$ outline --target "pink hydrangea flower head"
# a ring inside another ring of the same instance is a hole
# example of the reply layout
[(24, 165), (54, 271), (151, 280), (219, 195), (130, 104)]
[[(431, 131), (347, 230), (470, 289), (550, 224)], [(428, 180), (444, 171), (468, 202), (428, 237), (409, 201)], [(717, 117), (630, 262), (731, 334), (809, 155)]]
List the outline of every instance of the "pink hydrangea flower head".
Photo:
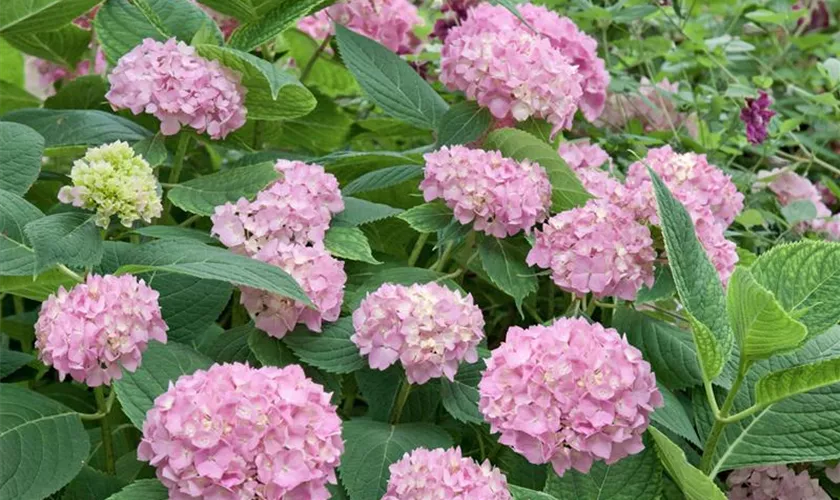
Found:
[(502, 433), (499, 440), (535, 464), (551, 462), (555, 471), (562, 476), (570, 467), (586, 474), (596, 459), (611, 464), (643, 450), (642, 435), (648, 426), (650, 414), (663, 403), (654, 375), (639, 351), (615, 330), (580, 318), (561, 318), (549, 326), (511, 327), (503, 344), (493, 351), (479, 385), (479, 408), (494, 432)]
[(561, 143), (558, 149), (559, 154), (575, 173), (585, 189), (596, 198), (602, 198), (621, 205), (627, 197), (626, 187), (604, 170), (602, 166), (607, 166), (609, 172), (613, 170), (612, 160), (606, 152), (599, 146), (595, 144), (590, 144), (588, 140)]
[(688, 212), (701, 213), (704, 207), (709, 208), (715, 219), (724, 227), (728, 227), (743, 208), (744, 197), (737, 189), (730, 176), (708, 162), (705, 155), (692, 153), (678, 154), (669, 146), (650, 149), (645, 159), (634, 163), (629, 167), (625, 183), (628, 190), (627, 206), (636, 213), (638, 218), (648, 220), (654, 224), (659, 224), (652, 182), (646, 169), (649, 165), (662, 179), (677, 200), (687, 207)]
[(588, 201), (584, 206), (560, 213), (552, 217), (535, 235), (534, 246), (527, 256), (526, 263), (551, 270), (554, 283), (563, 290), (580, 295), (591, 293), (597, 297), (614, 296), (627, 300), (634, 300), (638, 291), (643, 285), (652, 286), (654, 281), (654, 262), (656, 255), (649, 229), (636, 221), (626, 210), (605, 200), (594, 199)]
[(473, 222), (475, 229), (500, 238), (523, 231), (528, 232), (536, 223), (545, 219), (551, 204), (551, 185), (546, 172), (539, 164), (528, 161), (521, 162), (503, 157), (499, 151), (487, 151), (459, 146), (444, 147), (439, 150), (425, 155), (425, 178), (419, 185), (427, 202), (441, 197), (454, 212), (456, 218), (463, 224)]
[(816, 210), (816, 218), (798, 223), (794, 228), (798, 232), (802, 233), (808, 230), (826, 234), (830, 239), (840, 239), (840, 217), (832, 217), (832, 212), (823, 200), (823, 196), (817, 186), (808, 179), (794, 172), (785, 170), (780, 168), (767, 171), (759, 171), (753, 189), (758, 190), (766, 188), (775, 194), (780, 204), (784, 207), (795, 202), (806, 201), (812, 203)]
[(736, 245), (725, 238), (725, 227), (713, 217), (707, 208), (699, 212), (691, 212), (690, 215), (694, 224), (696, 236), (704, 249), (710, 261), (715, 268), (723, 284), (727, 283), (739, 259)]
[(217, 207), (211, 219), (213, 223), (212, 234), (218, 236), (222, 243), (235, 251), (254, 255), (269, 241), (278, 240), (283, 243), (310, 244), (321, 244), (333, 214), (344, 210), (344, 204), (336, 177), (325, 172), (323, 166), (296, 161), (278, 160), (274, 168), (283, 177), (258, 193), (252, 203), (243, 197), (235, 203), (228, 203)]
[(448, 32), (441, 54), (441, 66), (440, 81), (453, 90), (462, 91), (470, 99), (487, 108), (496, 119), (502, 122), (522, 121), (532, 117), (545, 119), (553, 126), (552, 135), (561, 129), (571, 127), (574, 115), (584, 95), (584, 78), (572, 58), (553, 45), (551, 38), (533, 32), (504, 7), (482, 3), (470, 10), (467, 19), (459, 26), (453, 28)]
[(162, 43), (149, 38), (123, 56), (109, 76), (110, 88), (106, 96), (113, 109), (130, 109), (135, 115), (144, 112), (154, 115), (161, 121), (161, 132), (165, 135), (174, 135), (184, 126), (188, 126), (200, 133), (207, 132), (212, 139), (223, 138), (246, 123), (246, 110), (244, 100), (246, 90), (240, 83), (240, 75), (222, 66), (216, 61), (207, 60), (197, 55), (194, 48), (173, 38)]
[(283, 243), (278, 240), (271, 240), (255, 254), (254, 258), (281, 268), (295, 279), (316, 307), (308, 307), (303, 303), (260, 290), (247, 287), (241, 287), (241, 302), (255, 320), (255, 325), (273, 337), (281, 338), (299, 323), (305, 324), (310, 331), (321, 332), (322, 321), (334, 321), (338, 319), (343, 298), (346, 279), (343, 262), (331, 256), (322, 246), (314, 247)]
[(377, 41), (396, 53), (411, 53), (419, 46), (419, 39), (411, 33), (415, 27), (424, 23), (418, 12), (416, 6), (408, 0), (345, 0), (300, 20), (296, 27), (316, 40), (321, 40), (332, 33), (332, 20), (354, 31)]
[(741, 469), (733, 471), (727, 478), (727, 484), (730, 488), (727, 496), (728, 500), (827, 500), (831, 498), (819, 485), (818, 480), (810, 477), (807, 470), (798, 473), (782, 464), (764, 467)]
[(486, 459), (480, 466), (475, 460), (463, 456), (460, 448), (434, 449), (419, 448), (404, 454), (403, 458), (389, 466), (390, 477), (385, 495), (382, 500), (468, 499), (475, 500), (508, 500), (512, 498), (509, 492), (505, 475)]
[(838, 204), (838, 199), (832, 190), (825, 184), (820, 182), (815, 185), (820, 195), (822, 202), (826, 205), (830, 207)]
[(104, 74), (107, 68), (107, 62), (103, 50), (96, 48), (93, 65), (89, 59), (82, 60), (72, 69), (60, 65), (47, 60), (27, 56), (25, 68), (25, 86), (27, 91), (39, 97), (46, 97), (54, 95), (56, 83), (71, 81), (81, 76), (97, 74)]
[(259, 498), (272, 500), (289, 499), (327, 500), (330, 496), (325, 484), (336, 484), (335, 470), (342, 454), (341, 422), (327, 392), (307, 377), (300, 366), (252, 368), (246, 364), (214, 364), (209, 369), (182, 376), (154, 401), (154, 405), (147, 413), (143, 428), (143, 437), (138, 449), (138, 458), (155, 466), (158, 479), (169, 489), (169, 498), (179, 500), (208, 498), (227, 499)]
[(573, 21), (541, 6), (536, 6), (529, 3), (525, 3), (518, 6), (518, 10), (523, 17), (537, 32), (550, 39), (552, 46), (558, 49), (577, 67), (582, 79), (583, 96), (580, 102), (580, 109), (587, 120), (593, 121), (599, 117), (604, 110), (610, 77), (605, 68), (605, 62), (597, 56), (597, 43), (595, 39), (580, 31)]
[(464, 296), (436, 283), (418, 284), (407, 286), (386, 283), (366, 297), (352, 315), (355, 332), (351, 339), (359, 348), (362, 355), (367, 356), (371, 368), (383, 370), (399, 360), (404, 368), (409, 382), (415, 384), (423, 384), (432, 378), (445, 377), (453, 381), (461, 361), (473, 363), (478, 359), (477, 346), (483, 337), (484, 320), (480, 308), (474, 303), (471, 295)]
[(91, 387), (106, 385), (121, 378), (123, 368), (133, 373), (141, 362), (141, 357), (151, 339), (165, 344), (167, 327), (161, 316), (158, 300), (159, 294), (144, 282), (131, 275), (89, 275), (85, 281), (68, 291), (61, 287), (43, 303), (35, 326), (36, 342), (40, 360), (58, 371), (61, 381), (69, 374), (75, 380)]

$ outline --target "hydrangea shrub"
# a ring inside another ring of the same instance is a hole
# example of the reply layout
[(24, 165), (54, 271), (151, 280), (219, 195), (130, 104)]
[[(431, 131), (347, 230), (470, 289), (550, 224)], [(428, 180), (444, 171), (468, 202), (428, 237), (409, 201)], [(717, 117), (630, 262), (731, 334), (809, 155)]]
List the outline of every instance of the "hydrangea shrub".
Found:
[(765, 2), (526, 2), (370, 0), (309, 1), (201, 0), (6, 0), (0, 17), (0, 499), (519, 500), (792, 500), (840, 498), (840, 69), (837, 1)]

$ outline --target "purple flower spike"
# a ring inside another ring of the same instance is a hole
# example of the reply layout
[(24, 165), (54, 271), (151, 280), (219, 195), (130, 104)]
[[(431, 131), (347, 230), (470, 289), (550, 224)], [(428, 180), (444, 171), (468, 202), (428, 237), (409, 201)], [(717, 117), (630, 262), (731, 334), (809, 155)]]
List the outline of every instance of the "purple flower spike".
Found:
[(769, 109), (772, 100), (766, 92), (760, 90), (758, 99), (746, 98), (746, 106), (741, 110), (740, 119), (745, 123), (747, 138), (751, 144), (761, 144), (767, 137), (767, 127), (771, 118), (775, 115), (774, 111)]

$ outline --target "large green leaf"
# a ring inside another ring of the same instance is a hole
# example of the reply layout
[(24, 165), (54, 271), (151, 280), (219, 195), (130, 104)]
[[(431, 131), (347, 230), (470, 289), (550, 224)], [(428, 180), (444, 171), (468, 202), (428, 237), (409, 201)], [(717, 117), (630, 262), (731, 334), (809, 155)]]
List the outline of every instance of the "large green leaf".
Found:
[(0, 188), (16, 194), (23, 195), (36, 180), (40, 171), (42, 154), (44, 149), (44, 138), (34, 130), (21, 124), (6, 122), (0, 122)]
[(674, 433), (687, 440), (698, 447), (703, 447), (693, 425), (693, 418), (689, 414), (686, 408), (677, 396), (660, 383), (658, 383), (658, 388), (663, 398), (664, 406), (656, 409), (651, 415), (651, 421), (655, 424), (664, 428)]
[(53, 31), (37, 32), (24, 32), (4, 35), (5, 39), (13, 46), (25, 53), (50, 61), (68, 68), (74, 68), (83, 58), (88, 51), (91, 40), (91, 32), (70, 24)]
[(171, 273), (148, 273), (143, 275), (149, 285), (160, 293), (159, 302), (163, 319), (169, 327), (167, 334), (169, 339), (180, 342), (188, 343), (201, 335), (215, 322), (227, 305), (233, 289), (228, 283)]
[(345, 209), (334, 217), (332, 221), (332, 226), (338, 226), (353, 227), (384, 219), (401, 213), (402, 210), (386, 205), (372, 202), (366, 200), (349, 197), (344, 197)]
[(201, 29), (211, 29), (212, 37), (220, 43), (224, 42), (222, 34), (211, 18), (193, 2), (186, 0), (143, 0), (131, 2), (127, 0), (107, 0), (95, 17), (95, 26), (97, 37), (109, 61), (113, 63), (148, 37), (162, 42), (173, 37), (188, 44)]
[(96, 146), (120, 140), (134, 142), (154, 135), (144, 128), (126, 119), (116, 115), (96, 110), (68, 110), (24, 109), (11, 112), (2, 116), (2, 120), (19, 123), (28, 126), (37, 131), (44, 137), (48, 155), (51, 148), (64, 148), (74, 146)]
[(77, 17), (93, 8), (101, 0), (14, 0), (5, 2), (0, 12), (0, 34), (50, 31), (57, 29), (69, 23)]
[(374, 264), (380, 264), (373, 256), (368, 239), (360, 229), (356, 227), (348, 227), (336, 226), (329, 229), (326, 234), (323, 243), (325, 247), (333, 256), (345, 259), (359, 261)]
[[(840, 439), (833, 438), (840, 435), (840, 419), (836, 418), (840, 410), (840, 384), (835, 384), (790, 397), (772, 404), (744, 419), (726, 426), (714, 455), (712, 473), (758, 464), (814, 462), (840, 458)], [(783, 371), (795, 367), (840, 358), (840, 327), (834, 327), (824, 334), (809, 338), (803, 347), (791, 353), (759, 361), (752, 366), (733, 406), (732, 413), (743, 411), (755, 402), (753, 390), (759, 380), (771, 373)], [(712, 424), (713, 418), (704, 397), (695, 397), (695, 416), (701, 436), (707, 434)], [(766, 397), (773, 390), (784, 390), (784, 387), (767, 387)]]
[(7, 276), (31, 276), (35, 274), (35, 254), (24, 232), (24, 227), (29, 223), (43, 217), (43, 213), (33, 205), (16, 194), (0, 189), (0, 275)]
[(138, 246), (127, 258), (127, 264), (119, 268), (118, 273), (136, 273), (160, 271), (186, 275), (204, 279), (225, 281), (235, 285), (252, 287), (296, 300), (311, 305), (311, 302), (295, 280), (280, 268), (245, 256), (235, 254), (225, 249), (204, 245), (186, 240), (159, 240)]
[(285, 120), (306, 115), (316, 107), (316, 100), (312, 93), (293, 76), (264, 60), (245, 52), (226, 47), (204, 44), (197, 46), (199, 54), (209, 59), (217, 60), (223, 65), (241, 74), (243, 85), (248, 89), (245, 99), (248, 118), (260, 120)]
[(0, 115), (17, 109), (38, 107), (41, 103), (40, 99), (30, 94), (24, 89), (6, 81), (0, 80), (0, 95), (4, 96), (0, 102)]
[(141, 479), (130, 484), (118, 492), (107, 498), (107, 500), (167, 500), (169, 496), (167, 488), (156, 479)]
[(10, 350), (0, 346), (0, 379), (2, 379), (16, 371), (35, 359), (33, 355), (17, 351)]
[(318, 101), (316, 107), (307, 115), (283, 121), (282, 132), (277, 138), (272, 140), (271, 144), (279, 148), (287, 148), (295, 150), (303, 150), (316, 154), (324, 154), (340, 148), (345, 144), (348, 135), (354, 122), (347, 113), (343, 110), (331, 99), (325, 97), (317, 92), (313, 92)]
[(114, 387), (125, 414), (137, 428), (141, 430), (147, 411), (153, 407), (154, 399), (166, 391), (170, 383), (174, 383), (180, 376), (190, 374), (200, 369), (207, 369), (212, 365), (213, 361), (188, 346), (174, 342), (169, 342), (165, 345), (158, 342), (150, 342), (147, 349), (143, 354), (141, 365), (133, 373), (124, 371), (122, 378), (114, 383)]
[(103, 255), (103, 249), (99, 229), (95, 226), (93, 217), (90, 213), (78, 212), (68, 212), (48, 216), (29, 222), (23, 230), (31, 243), (35, 253), (35, 271), (39, 273), (57, 264), (63, 264), (76, 267), (91, 267), (99, 264)]
[(747, 269), (738, 266), (730, 279), (727, 291), (727, 308), (730, 322), (739, 346), (740, 355), (745, 359), (750, 361), (767, 358), (773, 355), (792, 350), (800, 346), (808, 334), (806, 327), (783, 310), (772, 294), (759, 284)]
[(280, 177), (271, 162), (264, 162), (259, 164), (231, 169), (205, 176), (196, 178), (178, 185), (170, 189), (167, 196), (172, 203), (182, 209), (189, 212), (202, 215), (213, 215), (215, 207), (230, 202), (234, 202), (243, 197), (251, 199), (261, 190)]
[(252, 350), (249, 344), (249, 337), (255, 333), (264, 335), (261, 331), (257, 330), (253, 323), (249, 323), (235, 327), (220, 334), (211, 342), (206, 345), (200, 347), (199, 351), (215, 361), (219, 363), (247, 362), (252, 366), (259, 366), (259, 359)]
[(703, 472), (689, 464), (683, 451), (666, 436), (651, 425), (648, 429), (656, 444), (656, 450), (662, 464), (670, 476), (677, 484), (687, 500), (725, 500), (726, 498), (722, 491), (718, 488), (710, 477), (706, 476)]
[(61, 87), (56, 94), (46, 99), (44, 107), (50, 109), (75, 109), (79, 110), (90, 109), (96, 109), (105, 110), (109, 109), (105, 95), (109, 88), (108, 82), (100, 75), (84, 75), (67, 82), (62, 82)]
[[(486, 365), (484, 359), (480, 359), (475, 364), (462, 363), (453, 382), (441, 377), (441, 398), (444, 408), (456, 419), (466, 423), (484, 424), (484, 419), (478, 408), (479, 395), (477, 387)], [(485, 353), (488, 357), (490, 353)]]
[(283, 341), (298, 358), (307, 363), (328, 372), (337, 374), (350, 373), (363, 367), (366, 363), (360, 355), (358, 347), (350, 339), (354, 332), (352, 321), (350, 317), (344, 317), (334, 323), (325, 325), (321, 333), (312, 332), (304, 328), (298, 328), (291, 334), (284, 337)]
[(64, 489), (60, 500), (96, 500), (105, 499), (111, 496), (125, 486), (125, 482), (116, 476), (110, 475), (94, 468), (89, 465), (85, 465), (78, 474)]
[(0, 447), (3, 451), (3, 458), (0, 462), (0, 498), (27, 500), (38, 500), (50, 495), (69, 482), (80, 471), (88, 456), (90, 444), (80, 418), (76, 412), (53, 400), (19, 386), (0, 384), (0, 399), (3, 403), (0, 412)]
[(376, 370), (366, 366), (354, 373), (361, 396), (366, 401), (368, 406), (365, 417), (380, 422), (389, 422), (396, 402), (402, 381), (405, 376), (401, 367), (395, 364), (384, 370)]
[(587, 475), (573, 469), (568, 471), (561, 478), (550, 472), (543, 492), (558, 500), (655, 500), (660, 498), (662, 483), (662, 468), (651, 440), (646, 439), (646, 447), (641, 453), (625, 458), (612, 465), (607, 465), (602, 461), (595, 462)]
[(403, 60), (384, 46), (362, 35), (356, 33), (340, 25), (336, 25), (336, 33), (342, 58), (354, 75), (366, 94), (388, 114), (418, 127), (424, 128), (437, 129), (448, 106), (438, 93)]
[(622, 333), (626, 334), (628, 341), (639, 349), (650, 364), (658, 380), (670, 388), (681, 389), (702, 384), (702, 374), (697, 359), (696, 350), (690, 333), (672, 325), (626, 307), (618, 307), (615, 313), (612, 326)]
[(715, 269), (697, 238), (691, 218), (683, 205), (673, 197), (667, 187), (653, 170), (648, 167), (648, 172), (652, 179), (657, 200), (659, 216), (668, 257), (678, 294), (691, 322), (704, 379), (710, 381), (719, 375), (727, 361), (732, 350), (734, 337), (727, 320), (726, 303), (722, 285)]
[[(311, 66), (306, 81), (307, 85), (314, 86), (322, 93), (333, 98), (342, 95), (355, 95), (359, 89), (354, 77), (338, 59), (335, 55), (327, 54), (326, 51), (321, 51), (319, 57)], [(315, 55), (321, 42), (314, 40), (307, 35), (295, 29), (289, 29), (282, 34), (288, 45), (290, 56), (295, 60), (297, 65), (303, 70)]]
[(416, 206), (402, 213), (397, 217), (408, 223), (412, 229), (421, 233), (433, 233), (444, 229), (453, 221), (453, 213), (451, 209), (441, 202), (432, 202)]
[(417, 165), (397, 165), (399, 166), (388, 167), (363, 174), (342, 188), (342, 194), (349, 195), (377, 190), (399, 185), (401, 183), (423, 176), (423, 168)]
[(750, 269), (757, 282), (773, 294), (786, 311), (794, 313), (799, 321), (808, 328), (809, 335), (815, 335), (823, 332), (840, 321), (840, 243), (821, 242), (808, 240), (791, 244), (777, 246), (759, 257)]
[(150, 238), (161, 239), (184, 239), (207, 244), (216, 244), (218, 241), (207, 233), (207, 232), (195, 229), (177, 226), (145, 226), (134, 229), (133, 233), (139, 234)]
[(260, 2), (264, 5), (274, 7), (267, 11), (260, 12), (261, 9), (257, 9), (259, 16), (239, 26), (230, 37), (228, 44), (232, 47), (245, 51), (250, 51), (262, 44), (269, 41), (292, 25), (296, 21), (315, 10), (322, 4), (326, 3), (325, 0), (281, 0), (276, 2)]
[(0, 293), (7, 293), (27, 298), (38, 301), (46, 300), (49, 295), (55, 293), (60, 285), (68, 289), (77, 283), (76, 281), (59, 270), (55, 269), (40, 274), (36, 276), (29, 275), (17, 276), (0, 276)]
[(516, 304), (521, 313), (522, 303), (525, 297), (537, 291), (538, 282), (536, 276), (525, 261), (527, 251), (522, 244), (518, 245), (509, 239), (499, 239), (487, 236), (482, 239), (478, 249), (484, 269), (491, 281), (502, 291), (514, 298)]
[(253, 328), (249, 335), (247, 340), (249, 347), (261, 364), (265, 366), (272, 366), (281, 367), (298, 362), (297, 358), (280, 339), (275, 338), (268, 335), (263, 331)]
[(490, 150), (499, 150), (506, 157), (521, 161), (528, 160), (538, 163), (546, 170), (552, 186), (552, 211), (559, 212), (571, 209), (584, 204), (591, 196), (584, 188), (577, 177), (553, 147), (524, 131), (510, 128), (505, 128), (492, 131), (484, 142), (484, 148)]
[(258, 13), (250, 0), (202, 0), (200, 3), (207, 6), (220, 13), (234, 17), (241, 21), (253, 20), (258, 18)]
[(555, 497), (546, 493), (510, 484), (509, 486), (509, 490), (512, 495), (513, 500), (556, 500)]
[(437, 134), (437, 146), (444, 146), (466, 144), (477, 140), (488, 130), (492, 121), (492, 117), (487, 107), (481, 107), (473, 101), (464, 101), (450, 107), (441, 120)]
[(758, 380), (755, 389), (755, 395), (756, 403), (763, 406), (772, 404), (793, 396), (838, 383), (840, 383), (840, 358), (835, 358), (805, 365), (792, 367), (781, 371), (771, 373)]
[(343, 437), (345, 441), (345, 451), (342, 457), (340, 469), (342, 482), (353, 500), (379, 500), (385, 493), (389, 476), (389, 466), (408, 452), (419, 447), (431, 449), (448, 447), (452, 445), (451, 437), (444, 430), (430, 424), (406, 424), (390, 425), (386, 423), (363, 419), (353, 419), (343, 423)]

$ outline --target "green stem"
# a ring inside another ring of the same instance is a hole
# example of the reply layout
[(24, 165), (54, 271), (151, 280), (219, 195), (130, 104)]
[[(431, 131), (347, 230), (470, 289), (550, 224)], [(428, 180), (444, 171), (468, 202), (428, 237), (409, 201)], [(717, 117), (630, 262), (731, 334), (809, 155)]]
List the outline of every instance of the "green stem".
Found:
[(64, 265), (59, 263), (58, 269), (64, 274), (80, 283), (84, 282), (84, 278)]
[(451, 254), (455, 246), (454, 241), (447, 246), (439, 260), (434, 264), (431, 269), (435, 271), (443, 271), (445, 265), (448, 261)]
[(411, 389), (411, 385), (404, 376), (401, 380), (399, 390), (391, 416), (390, 420), (392, 424), (397, 424), (399, 421), (405, 405), (409, 396)]
[[(179, 136), (176, 152), (168, 179), (168, 184), (173, 185), (178, 183), (183, 167), (185, 156), (190, 143), (191, 137), (186, 133), (182, 132)], [(163, 219), (167, 217), (171, 209), (171, 202), (167, 196), (167, 198), (164, 203)]]
[(342, 405), (342, 412), (346, 418), (350, 418), (352, 412), (354, 407), (358, 389), (355, 377), (351, 374), (350, 376), (346, 377), (343, 385), (344, 401)]
[(326, 48), (331, 40), (331, 35), (328, 35), (319, 46), (302, 71), (299, 80), (303, 84), (309, 75), (317, 60)]
[[(113, 444), (113, 440), (111, 424), (107, 417), (110, 410), (110, 405), (104, 395), (103, 386), (94, 387), (94, 392), (97, 404), (98, 412), (104, 415), (100, 421), (102, 440), (102, 445), (105, 455), (105, 466), (106, 472), (110, 475), (115, 475), (115, 458)], [(114, 393), (114, 389), (112, 388), (109, 395), (109, 400), (113, 401), (111, 397)]]
[[(747, 373), (750, 364), (742, 359), (739, 368), (737, 376), (719, 412), (715, 412), (715, 421), (704, 446), (703, 451), (700, 468), (705, 474), (710, 474), (712, 467), (712, 463), (717, 445), (723, 431), (728, 424), (727, 418)], [(709, 397), (714, 398), (713, 392)]]
[(413, 267), (416, 263), (423, 249), (428, 238), (430, 233), (422, 233), (418, 238), (413, 248), (408, 261), (408, 266)]

